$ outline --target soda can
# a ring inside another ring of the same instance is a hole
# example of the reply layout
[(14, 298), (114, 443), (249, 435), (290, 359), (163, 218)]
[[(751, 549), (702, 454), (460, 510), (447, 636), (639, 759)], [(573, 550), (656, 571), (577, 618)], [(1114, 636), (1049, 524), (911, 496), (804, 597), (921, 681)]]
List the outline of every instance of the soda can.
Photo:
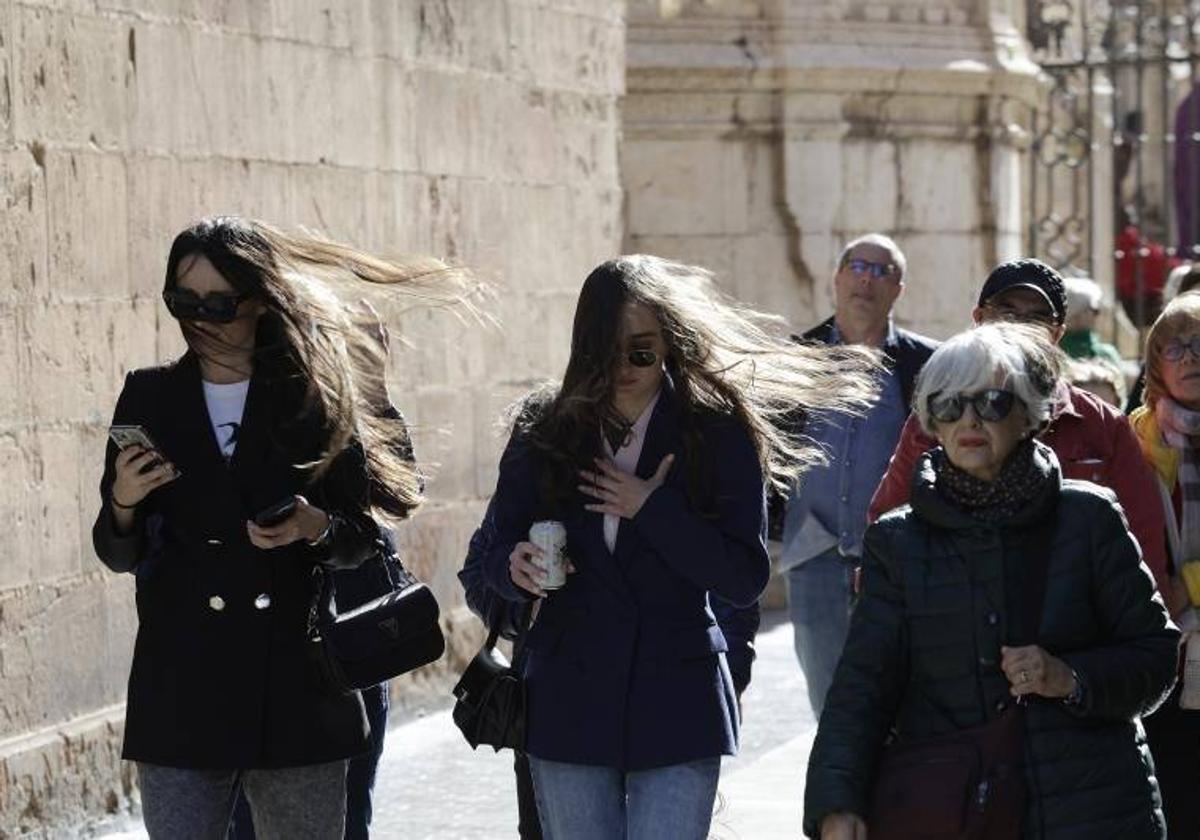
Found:
[(531, 527), (528, 540), (543, 552), (541, 558), (535, 557), (533, 561), (539, 568), (546, 572), (546, 579), (541, 585), (544, 590), (558, 590), (566, 584), (566, 546), (567, 536), (565, 526), (559, 521), (548, 520), (535, 522)]

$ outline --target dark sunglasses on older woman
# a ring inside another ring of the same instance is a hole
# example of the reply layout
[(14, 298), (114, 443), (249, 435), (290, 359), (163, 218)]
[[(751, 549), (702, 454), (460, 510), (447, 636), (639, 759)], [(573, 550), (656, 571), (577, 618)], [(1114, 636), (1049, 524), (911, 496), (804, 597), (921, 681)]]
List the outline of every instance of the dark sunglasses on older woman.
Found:
[(968, 404), (972, 407), (976, 416), (982, 421), (997, 422), (1004, 420), (1010, 413), (1016, 400), (1013, 392), (1001, 389), (987, 389), (973, 394), (958, 393), (946, 394), (940, 391), (930, 395), (928, 399), (928, 410), (934, 420), (941, 423), (952, 423), (961, 418)]
[(202, 297), (189, 290), (183, 289), (168, 289), (163, 292), (163, 299), (171, 315), (176, 319), (222, 323), (230, 323), (237, 317), (239, 304), (250, 298), (251, 294), (212, 292)]
[(1162, 352), (1163, 359), (1172, 362), (1177, 362), (1182, 360), (1186, 351), (1190, 353), (1193, 359), (1200, 360), (1200, 334), (1185, 341), (1178, 339), (1173, 339), (1164, 345)]

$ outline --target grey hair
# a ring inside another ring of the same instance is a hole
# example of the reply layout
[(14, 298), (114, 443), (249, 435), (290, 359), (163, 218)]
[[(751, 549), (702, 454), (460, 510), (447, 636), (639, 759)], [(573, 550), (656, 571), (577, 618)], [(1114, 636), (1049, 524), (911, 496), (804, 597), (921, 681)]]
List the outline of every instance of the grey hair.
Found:
[(1063, 355), (1046, 338), (1044, 329), (1025, 324), (996, 322), (978, 326), (954, 336), (940, 346), (924, 365), (916, 384), (913, 408), (925, 432), (935, 436), (935, 424), (929, 412), (929, 397), (940, 392), (967, 393), (998, 387), (1012, 391), (1024, 405), (1030, 431), (1038, 429), (1049, 419), (1056, 387), (1063, 370)]
[(1063, 278), (1067, 301), (1067, 313), (1084, 312), (1088, 310), (1100, 310), (1103, 298), (1103, 293), (1099, 285), (1092, 279), (1088, 277), (1074, 277), (1068, 276)]
[(886, 235), (878, 233), (870, 233), (857, 237), (846, 244), (839, 256), (835, 271), (841, 269), (849, 255), (855, 247), (865, 244), (877, 246), (889, 251), (892, 260), (897, 267), (899, 274), (898, 280), (902, 283), (905, 278), (907, 266), (906, 257), (894, 240)]

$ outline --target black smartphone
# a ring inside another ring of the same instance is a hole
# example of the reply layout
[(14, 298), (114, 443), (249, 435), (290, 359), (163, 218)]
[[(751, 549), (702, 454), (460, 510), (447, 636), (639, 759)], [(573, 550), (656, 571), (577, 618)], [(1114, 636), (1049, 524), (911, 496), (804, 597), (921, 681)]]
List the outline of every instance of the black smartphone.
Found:
[[(144, 426), (138, 425), (126, 425), (118, 424), (110, 427), (109, 436), (120, 450), (124, 450), (130, 446), (137, 445), (154, 452), (155, 456), (138, 472), (145, 473), (155, 468), (166, 460), (161, 449), (154, 441)], [(175, 472), (177, 478), (180, 474), (177, 467)]]
[(295, 496), (290, 496), (256, 513), (253, 518), (254, 523), (261, 527), (271, 527), (279, 524), (286, 520), (295, 512), (297, 505)]

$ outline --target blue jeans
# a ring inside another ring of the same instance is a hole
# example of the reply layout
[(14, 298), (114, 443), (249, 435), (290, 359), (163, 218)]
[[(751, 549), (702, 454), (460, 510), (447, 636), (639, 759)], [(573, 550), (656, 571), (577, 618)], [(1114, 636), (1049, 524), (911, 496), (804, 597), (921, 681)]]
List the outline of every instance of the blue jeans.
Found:
[(668, 836), (675, 840), (705, 840), (709, 831), (720, 772), (720, 756), (650, 770), (627, 772), (614, 768), (549, 761), (530, 756), (529, 761), (543, 834), (545, 840), (657, 840)]
[(819, 718), (847, 637), (853, 593), (853, 569), (857, 562), (854, 558), (843, 558), (833, 549), (812, 558), (788, 571), (789, 609), (793, 626), (795, 650), (805, 677), (811, 706), (815, 715)]

